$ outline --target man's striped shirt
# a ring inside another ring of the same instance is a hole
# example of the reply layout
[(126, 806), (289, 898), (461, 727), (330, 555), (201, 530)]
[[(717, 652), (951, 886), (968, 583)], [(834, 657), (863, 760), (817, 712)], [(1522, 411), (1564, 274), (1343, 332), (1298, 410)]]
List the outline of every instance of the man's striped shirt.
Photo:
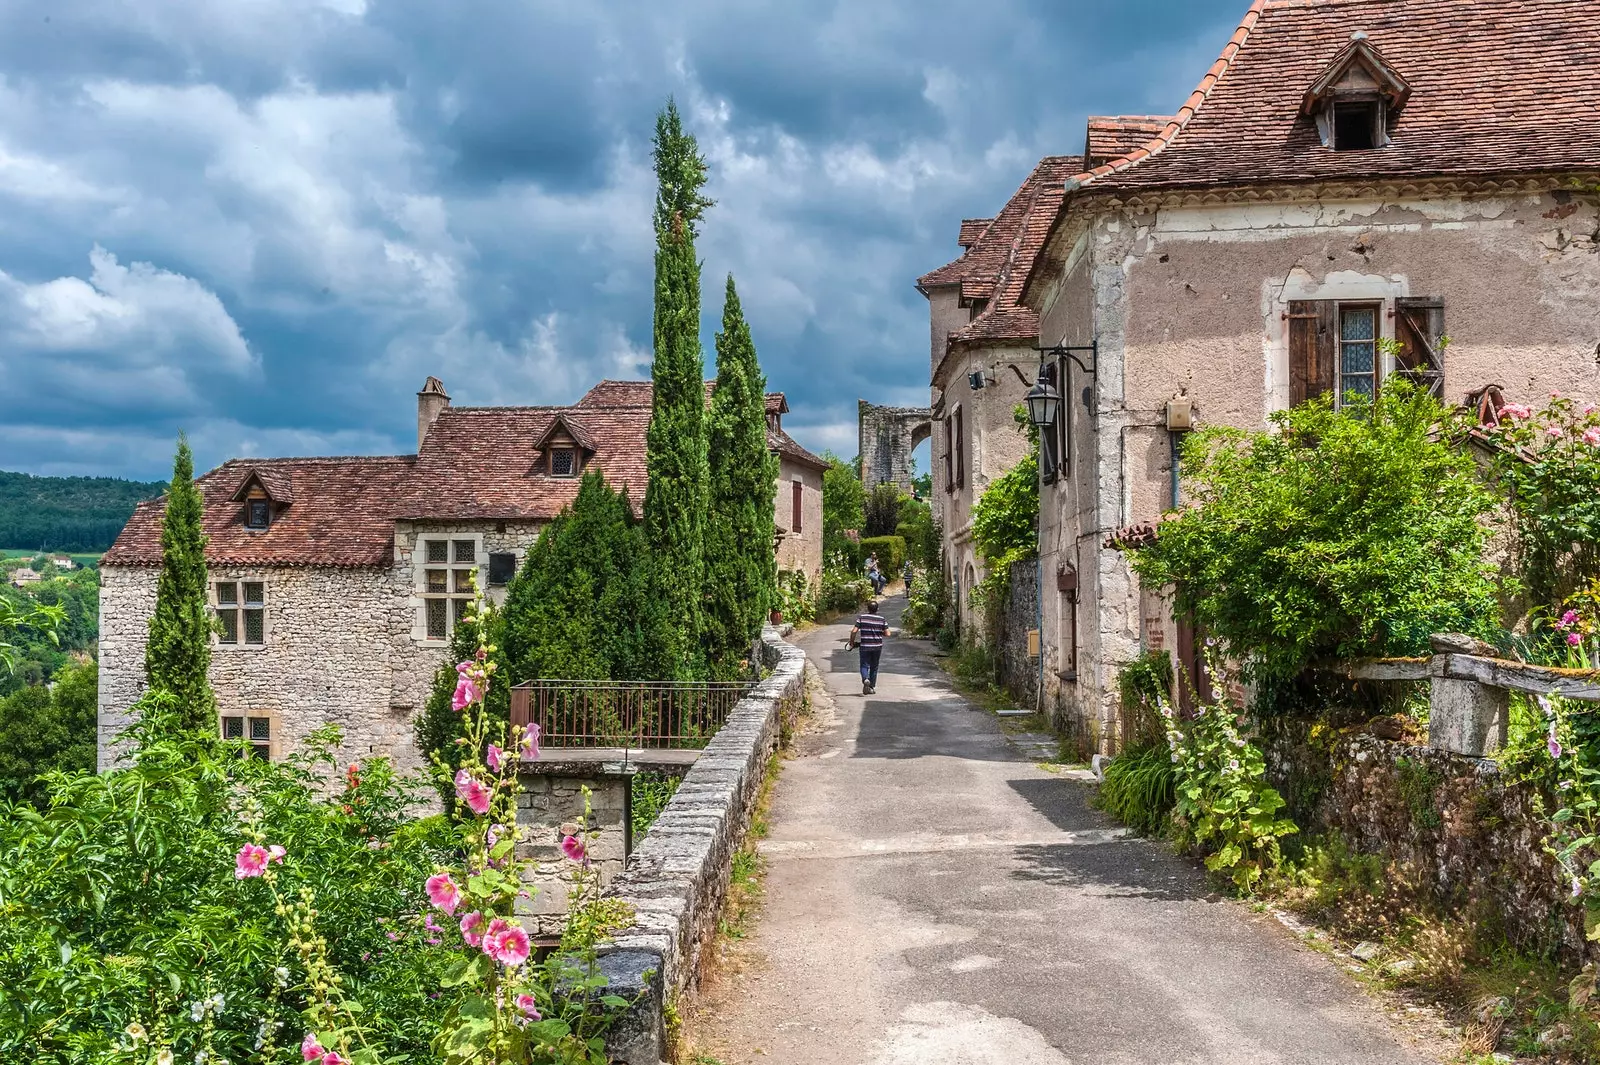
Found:
[(880, 615), (869, 613), (862, 613), (856, 620), (855, 624), (858, 630), (860, 643), (862, 647), (870, 649), (882, 647), (885, 641), (888, 628), (886, 620)]

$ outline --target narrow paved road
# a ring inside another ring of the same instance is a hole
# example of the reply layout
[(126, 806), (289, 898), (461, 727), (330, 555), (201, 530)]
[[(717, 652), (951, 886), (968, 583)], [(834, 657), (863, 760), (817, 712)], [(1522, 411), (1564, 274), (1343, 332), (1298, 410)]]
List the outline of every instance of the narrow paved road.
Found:
[(1038, 769), (1006, 739), (994, 718), (955, 694), (924, 641), (891, 639), (876, 696), (862, 698), (853, 655), (842, 646), (846, 625), (813, 630), (799, 639), (836, 701), (782, 772), (772, 813), (766, 900), (741, 953), (750, 963), (713, 986), (694, 1030), (696, 1050), (728, 1065), (1012, 1065), (1197, 1063), (1315, 1065), (1419, 1065), (1436, 1059), (1406, 1045), (1333, 960), (1305, 948), (1273, 919), (1211, 894), (1193, 865), (1146, 841), (1127, 838), (1087, 804), (1090, 786)]

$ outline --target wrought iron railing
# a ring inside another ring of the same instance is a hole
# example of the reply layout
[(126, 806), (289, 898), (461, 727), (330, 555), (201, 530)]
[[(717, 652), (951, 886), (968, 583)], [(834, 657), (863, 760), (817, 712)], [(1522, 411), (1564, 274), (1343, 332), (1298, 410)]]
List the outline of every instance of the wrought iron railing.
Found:
[(539, 726), (541, 746), (558, 747), (703, 748), (726, 721), (731, 709), (753, 684), (747, 681), (680, 682), (625, 682), (543, 679), (523, 682), (511, 688), (510, 720), (514, 731), (533, 721)]

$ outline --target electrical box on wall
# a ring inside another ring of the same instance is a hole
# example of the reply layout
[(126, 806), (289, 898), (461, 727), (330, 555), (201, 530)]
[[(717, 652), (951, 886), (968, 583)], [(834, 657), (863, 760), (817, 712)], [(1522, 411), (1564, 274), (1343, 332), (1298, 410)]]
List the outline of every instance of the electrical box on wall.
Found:
[(1040, 653), (1040, 630), (1036, 628), (1034, 629), (1029, 629), (1027, 633), (1028, 645), (1028, 657), (1038, 657)]
[(1192, 398), (1180, 395), (1168, 401), (1166, 405), (1166, 428), (1170, 431), (1188, 431), (1194, 428), (1194, 404)]

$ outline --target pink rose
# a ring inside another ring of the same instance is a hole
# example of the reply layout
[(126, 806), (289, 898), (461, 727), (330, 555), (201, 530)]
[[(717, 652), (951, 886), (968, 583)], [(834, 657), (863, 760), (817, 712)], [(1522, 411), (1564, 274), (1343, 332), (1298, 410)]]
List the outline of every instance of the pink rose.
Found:
[(533, 995), (527, 994), (521, 994), (516, 997), (515, 1004), (528, 1020), (536, 1021), (542, 1019)]
[(303, 1059), (308, 1062), (316, 1061), (322, 1057), (326, 1052), (320, 1045), (312, 1032), (306, 1032), (301, 1049)]
[(1555, 426), (1549, 426), (1546, 430), (1546, 435), (1555, 438), (1561, 437), (1563, 434), (1562, 428)]
[(486, 759), (486, 763), (492, 771), (498, 773), (501, 769), (503, 750), (496, 745), (492, 743), (487, 745)]
[(481, 815), (487, 813), (490, 806), (490, 793), (483, 783), (471, 775), (465, 768), (456, 773), (455, 784), (458, 796), (475, 814)]
[(574, 836), (568, 835), (562, 841), (560, 847), (563, 854), (571, 861), (581, 864), (586, 864), (587, 860), (586, 848), (583, 842)]
[(476, 930), (483, 924), (484, 917), (481, 912), (473, 911), (460, 920), (460, 931), (468, 946), (479, 947), (483, 940), (483, 934)]
[(532, 947), (527, 932), (519, 926), (511, 925), (494, 935), (487, 951), (496, 960), (510, 967), (518, 966), (527, 960)]
[(1600, 426), (1591, 426), (1583, 432), (1581, 439), (1585, 443), (1591, 445), (1600, 445)]
[(532, 759), (538, 759), (540, 755), (539, 743), (540, 729), (538, 724), (530, 722), (525, 727), (524, 734), (521, 744), (521, 754), (523, 758)]
[(452, 915), (461, 901), (460, 890), (448, 874), (440, 872), (426, 880), (426, 891), (430, 902), (448, 915)]
[(265, 872), (269, 858), (267, 849), (256, 844), (245, 844), (236, 856), (235, 878), (240, 879), (259, 877)]
[(1532, 412), (1531, 408), (1525, 405), (1510, 403), (1506, 403), (1501, 409), (1501, 413), (1509, 417), (1524, 419), (1531, 417)]

